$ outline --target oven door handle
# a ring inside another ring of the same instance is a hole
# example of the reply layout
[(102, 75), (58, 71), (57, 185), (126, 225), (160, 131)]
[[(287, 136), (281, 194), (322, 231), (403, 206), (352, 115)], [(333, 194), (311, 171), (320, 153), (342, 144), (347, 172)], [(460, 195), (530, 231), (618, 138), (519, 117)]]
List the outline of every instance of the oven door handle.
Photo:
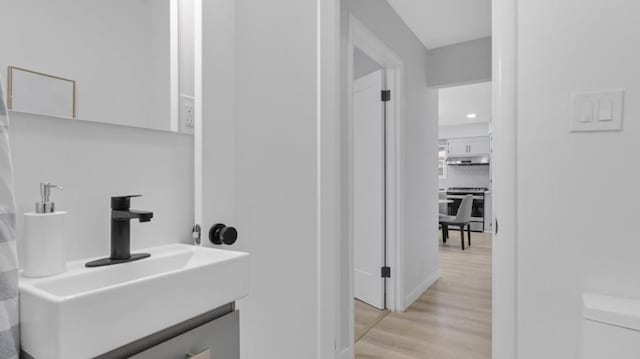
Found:
[[(449, 195), (448, 194), (447, 199), (463, 199), (467, 196), (465, 195)], [(475, 199), (480, 200), (484, 200), (485, 198), (484, 196), (478, 195), (472, 195), (472, 198)]]
[(449, 195), (448, 194), (447, 199), (463, 199), (466, 197), (462, 195)]

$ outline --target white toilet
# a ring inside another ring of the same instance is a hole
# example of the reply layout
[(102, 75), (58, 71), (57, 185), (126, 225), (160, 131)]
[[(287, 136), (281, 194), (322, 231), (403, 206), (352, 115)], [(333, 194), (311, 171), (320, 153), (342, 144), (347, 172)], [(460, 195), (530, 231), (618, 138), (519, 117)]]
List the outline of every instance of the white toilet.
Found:
[(635, 300), (592, 294), (583, 294), (583, 317), (581, 351), (580, 359), (640, 359), (640, 300)]

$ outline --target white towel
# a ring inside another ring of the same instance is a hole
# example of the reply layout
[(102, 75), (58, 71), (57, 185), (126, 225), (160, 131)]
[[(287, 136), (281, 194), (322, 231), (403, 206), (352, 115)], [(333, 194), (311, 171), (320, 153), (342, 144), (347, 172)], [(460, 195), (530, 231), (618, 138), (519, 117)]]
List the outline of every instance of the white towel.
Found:
[(9, 121), (2, 89), (2, 85), (0, 82), (0, 359), (18, 359), (20, 346), (18, 283), (18, 265), (16, 249), (16, 237), (15, 232), (16, 214), (14, 193), (13, 170), (8, 130), (9, 126)]

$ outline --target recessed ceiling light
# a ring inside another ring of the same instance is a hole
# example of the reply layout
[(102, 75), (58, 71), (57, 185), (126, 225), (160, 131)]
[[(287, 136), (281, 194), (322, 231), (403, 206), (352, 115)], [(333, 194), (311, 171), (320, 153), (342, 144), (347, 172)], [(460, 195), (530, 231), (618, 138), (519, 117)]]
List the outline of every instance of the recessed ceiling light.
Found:
[(474, 113), (470, 113), (465, 116), (469, 119), (474, 119), (478, 116)]

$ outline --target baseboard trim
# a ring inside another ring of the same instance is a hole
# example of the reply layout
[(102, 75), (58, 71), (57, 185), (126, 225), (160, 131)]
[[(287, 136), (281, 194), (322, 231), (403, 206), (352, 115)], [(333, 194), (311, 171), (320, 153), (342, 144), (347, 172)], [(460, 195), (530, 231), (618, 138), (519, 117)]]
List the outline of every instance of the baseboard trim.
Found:
[(338, 359), (354, 359), (354, 346), (353, 344), (348, 347), (340, 352), (338, 355)]
[(428, 278), (422, 283), (416, 287), (413, 291), (406, 296), (403, 311), (405, 310), (412, 304), (425, 292), (440, 278), (440, 273), (441, 272), (437, 271)]

